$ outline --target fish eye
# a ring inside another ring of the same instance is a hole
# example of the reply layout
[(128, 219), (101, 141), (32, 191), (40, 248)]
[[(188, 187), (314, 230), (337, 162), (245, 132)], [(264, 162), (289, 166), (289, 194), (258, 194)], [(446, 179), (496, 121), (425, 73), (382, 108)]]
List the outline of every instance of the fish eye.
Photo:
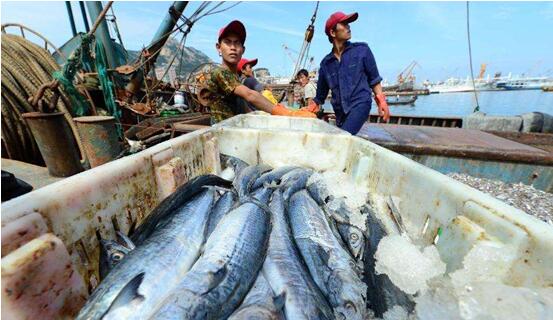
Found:
[(345, 305), (346, 311), (347, 309), (349, 313), (350, 312), (355, 313), (357, 311), (355, 306), (351, 301), (347, 301)]
[(112, 259), (115, 261), (119, 261), (123, 258), (123, 254), (118, 252), (116, 252), (112, 254)]
[(359, 236), (357, 234), (353, 233), (351, 235), (350, 233), (350, 238), (352, 241), (356, 241), (359, 240)]

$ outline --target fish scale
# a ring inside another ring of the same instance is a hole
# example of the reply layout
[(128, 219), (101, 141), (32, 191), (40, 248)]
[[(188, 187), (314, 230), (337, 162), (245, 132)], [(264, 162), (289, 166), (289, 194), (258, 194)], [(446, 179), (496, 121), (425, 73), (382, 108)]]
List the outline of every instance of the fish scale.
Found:
[(284, 295), (285, 299), (284, 306), (284, 313), (288, 319), (329, 319), (333, 318), (330, 307), (317, 286), (310, 277), (309, 272), (303, 263), (300, 255), (292, 237), (285, 212), (284, 203), (281, 191), (277, 190), (273, 194), (270, 205), (273, 221), (273, 227), (271, 232), (267, 254), (262, 271), (270, 285), (277, 295)]
[(204, 237), (207, 221), (215, 196), (215, 190), (205, 190), (182, 207), (162, 226), (155, 230), (149, 238), (145, 240), (143, 244), (132, 251), (112, 270), (96, 289), (76, 319), (144, 319), (154, 312), (169, 294), (171, 290), (191, 267), (199, 256)]
[[(246, 202), (227, 213), (219, 223), (206, 243), (204, 253), (198, 260), (165, 302), (164, 306), (155, 314), (155, 319), (171, 319), (175, 318), (196, 319), (220, 319), (227, 318), (236, 308), (246, 295), (256, 278), (265, 256), (271, 226), (270, 217), (264, 210), (254, 203)], [(267, 193), (259, 200), (266, 203), (271, 193)]]
[(352, 268), (356, 264), (349, 254), (340, 244), (332, 232), (323, 211), (309, 195), (306, 189), (294, 194), (290, 199), (287, 211), (289, 216), (292, 233), (301, 254), (314, 280), (333, 308), (335, 316), (340, 319), (364, 319), (366, 312), (365, 290), (366, 286)]

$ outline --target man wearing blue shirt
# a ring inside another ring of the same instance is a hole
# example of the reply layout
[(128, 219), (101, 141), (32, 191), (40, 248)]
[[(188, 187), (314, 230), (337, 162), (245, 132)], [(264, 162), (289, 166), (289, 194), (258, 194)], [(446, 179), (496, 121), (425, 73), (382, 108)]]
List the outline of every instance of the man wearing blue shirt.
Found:
[(358, 13), (347, 15), (341, 12), (336, 12), (330, 16), (325, 25), (325, 32), (329, 40), (333, 45), (332, 52), (323, 58), (320, 65), (317, 87), (317, 94), (307, 109), (312, 112), (317, 112), (326, 99), (329, 89), (332, 93), (331, 102), (335, 113), (337, 126), (353, 134), (357, 134), (368, 118), (371, 106), (373, 91), (380, 116), (387, 122), (390, 116), (387, 102), (380, 83), (382, 79), (379, 74), (373, 54), (366, 43), (350, 42), (351, 34), (349, 23), (358, 19)]

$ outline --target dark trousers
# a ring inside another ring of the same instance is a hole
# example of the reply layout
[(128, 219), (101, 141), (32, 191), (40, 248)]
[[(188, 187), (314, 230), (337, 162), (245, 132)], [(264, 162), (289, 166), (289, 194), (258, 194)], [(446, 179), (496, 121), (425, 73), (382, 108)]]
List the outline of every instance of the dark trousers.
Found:
[(371, 106), (364, 105), (360, 105), (355, 107), (346, 114), (340, 112), (336, 112), (336, 122), (337, 126), (355, 136), (360, 130), (365, 122), (368, 120)]

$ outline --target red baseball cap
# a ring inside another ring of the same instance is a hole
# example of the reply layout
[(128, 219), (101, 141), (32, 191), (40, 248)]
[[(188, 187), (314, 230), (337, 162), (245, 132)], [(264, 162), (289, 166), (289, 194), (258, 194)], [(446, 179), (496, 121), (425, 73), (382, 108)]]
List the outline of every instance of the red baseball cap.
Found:
[(237, 68), (238, 72), (242, 72), (243, 67), (247, 64), (250, 64), (251, 66), (252, 67), (256, 65), (258, 61), (257, 57), (256, 59), (249, 60), (244, 58), (240, 60), (237, 66)]
[(219, 30), (218, 39), (219, 42), (223, 36), (231, 32), (237, 34), (240, 39), (243, 45), (245, 43), (246, 37), (246, 31), (245, 27), (240, 21), (236, 20), (234, 20), (224, 27)]
[(355, 12), (351, 14), (347, 15), (342, 12), (339, 11), (332, 14), (327, 20), (325, 26), (325, 32), (329, 37), (330, 35), (330, 30), (336, 26), (337, 24), (341, 22), (345, 22), (349, 23), (357, 20), (358, 18), (358, 13)]

